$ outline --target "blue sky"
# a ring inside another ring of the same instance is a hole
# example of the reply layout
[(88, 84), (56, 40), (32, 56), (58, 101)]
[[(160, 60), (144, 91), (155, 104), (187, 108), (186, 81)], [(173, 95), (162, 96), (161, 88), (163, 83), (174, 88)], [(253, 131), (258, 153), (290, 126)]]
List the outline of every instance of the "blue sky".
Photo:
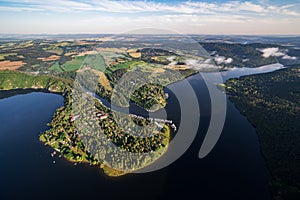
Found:
[(17, 33), (21, 34), (38, 33), (46, 33), (50, 34), (61, 33), (115, 33), (134, 32), (134, 30), (145, 28), (166, 29), (171, 32), (197, 34), (245, 34), (249, 35), (254, 34), (293, 34), (300, 35), (300, 0), (259, 0), (237, 1), (219, 0), (191, 1), (173, 0), (154, 0), (150, 1), (142, 0), (135, 1), (131, 0), (49, 0), (45, 1), (37, 0), (0, 0), (0, 33)]

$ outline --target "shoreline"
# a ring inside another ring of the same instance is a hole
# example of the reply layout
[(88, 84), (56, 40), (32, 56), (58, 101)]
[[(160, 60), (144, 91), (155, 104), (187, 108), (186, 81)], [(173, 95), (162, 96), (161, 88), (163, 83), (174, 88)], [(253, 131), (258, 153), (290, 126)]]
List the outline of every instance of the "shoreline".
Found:
[[(246, 118), (248, 122), (254, 129), (258, 140), (259, 146), (259, 151), (261, 155), (264, 160), (265, 164), (266, 169), (267, 167), (268, 176), (270, 179), (270, 181), (273, 181), (274, 179), (274, 177), (272, 173), (271, 174), (271, 169), (267, 161), (267, 157), (265, 152), (264, 152), (262, 143), (262, 139), (260, 135), (259, 131), (255, 124), (251, 121), (250, 120), (249, 116), (242, 112), (240, 108), (237, 107), (235, 102), (228, 96), (227, 99), (228, 100), (232, 103), (234, 107), (241, 115), (242, 116)], [(271, 195), (272, 197), (272, 199), (274, 199), (274, 195), (272, 190), (272, 186), (270, 182), (268, 186)]]
[[(110, 177), (115, 177), (122, 176), (126, 174), (131, 173), (131, 171), (125, 172), (123, 172), (117, 169), (112, 168), (99, 160), (93, 156), (93, 160), (92, 161), (88, 159), (84, 158), (82, 158), (84, 159), (79, 161), (70, 157), (59, 151), (60, 154), (69, 161), (73, 163), (84, 163), (89, 164), (93, 166), (99, 167), (104, 173), (106, 175)], [(167, 131), (166, 135), (167, 141), (166, 140), (162, 143), (166, 146), (156, 150), (155, 152), (157, 152), (160, 154), (159, 157), (163, 154), (164, 154), (167, 149), (170, 139), (171, 132), (171, 128), (167, 125), (164, 125), (167, 127)], [(51, 144), (50, 140), (46, 139), (44, 135), (42, 140), (41, 136), (48, 131), (40, 134), (40, 141), (54, 149), (56, 151), (58, 151), (56, 146), (57, 142), (52, 143), (55, 145)], [(64, 104), (64, 108), (70, 108), (69, 99), (70, 98), (67, 94), (66, 96), (64, 96), (65, 103)], [(153, 161), (153, 162), (147, 163), (147, 165), (153, 163), (158, 159), (156, 157)], [(53, 126), (51, 125), (50, 124), (50, 128), (51, 129), (47, 130), (51, 132)], [(142, 168), (145, 166), (132, 170), (132, 172)], [(165, 151), (161, 152), (162, 148)], [(66, 131), (65, 134), (69, 134)], [(88, 151), (84, 153), (88, 153)], [(106, 105), (105, 108), (107, 109)]]
[[(40, 141), (45, 144), (45, 143), (56, 151), (58, 142), (52, 143), (55, 145), (50, 145), (49, 140), (42, 135), (47, 132), (51, 134), (51, 131), (56, 131), (52, 129), (57, 125), (52, 124), (54, 119), (55, 115), (63, 115), (65, 119), (69, 115), (66, 113), (61, 113), (64, 109), (69, 108), (71, 104), (70, 99), (71, 86), (70, 81), (66, 80), (67, 82), (55, 88), (62, 92), (58, 92), (54, 90), (49, 89), (49, 84), (46, 82), (40, 82), (46, 85), (41, 85), (39, 81), (44, 78), (50, 78), (46, 76), (35, 76), (17, 72), (8, 72), (6, 71), (2, 73), (4, 80), (2, 88), (4, 88), (0, 92), (6, 93), (3, 98), (20, 94), (28, 93), (37, 92), (51, 93), (61, 95), (64, 99), (64, 105), (56, 110), (50, 123), (49, 129), (46, 131), (40, 134)], [(91, 163), (90, 157), (86, 160), (85, 156), (87, 152), (82, 151), (82, 149), (78, 149), (79, 151), (76, 150), (77, 146), (74, 146), (75, 153), (79, 153), (80, 156), (75, 159), (70, 158), (63, 153), (60, 153), (65, 159), (73, 163), (82, 162)], [(102, 163), (97, 162), (93, 165), (97, 166), (103, 170), (108, 176), (118, 176), (126, 174), (113, 169), (108, 166), (106, 166)], [(36, 80), (37, 82), (33, 82), (31, 87), (18, 88), (13, 86), (18, 85), (18, 87), (23, 84), (27, 84), (24, 82), (18, 82), (20, 77), (22, 77)], [(60, 83), (65, 80), (59, 78), (51, 77), (51, 81), (52, 80), (57, 81), (61, 81)], [(5, 76), (5, 74), (10, 74), (15, 79), (10, 79), (9, 76)], [(170, 133), (168, 133), (168, 144), (170, 139)], [(69, 126), (67, 124), (63, 129)], [(68, 132), (64, 132), (64, 134), (68, 134)], [(95, 161), (93, 157), (92, 162)], [(80, 161), (76, 160), (80, 158)], [(41, 140), (41, 136), (43, 137)], [(160, 151), (159, 149), (156, 151)], [(6, 84), (11, 83), (13, 84)]]
[[(0, 90), (0, 92), (12, 92), (13, 94), (17, 94), (21, 92), (27, 93), (36, 92), (40, 92), (51, 93), (55, 94), (62, 95), (64, 99), (64, 107), (67, 107), (69, 102), (68, 101), (68, 96), (62, 94), (66, 94), (68, 91), (68, 89), (67, 89), (63, 92), (58, 92), (54, 91), (44, 88), (27, 88), (21, 89), (23, 88), (16, 88), (18, 89), (6, 90)], [(127, 172), (122, 172), (117, 174), (115, 173), (118, 170), (111, 169), (109, 166), (107, 166), (102, 163), (98, 163), (100, 164), (92, 164), (93, 166), (97, 166), (101, 168), (104, 172), (106, 175), (111, 176), (119, 176), (127, 174)], [(64, 158), (73, 163), (79, 163), (77, 162), (87, 163), (91, 164), (92, 163), (87, 160), (78, 161), (66, 156), (62, 153), (59, 154), (62, 154)], [(188, 78), (197, 74), (197, 73), (201, 73), (201, 72), (195, 71), (195, 72), (190, 74), (183, 79), (177, 81), (169, 84), (170, 85)], [(168, 143), (170, 142), (171, 134), (171, 130), (169, 126), (168, 127)], [(162, 154), (164, 154), (167, 150), (168, 148), (166, 147), (164, 152), (163, 150)], [(46, 144), (51, 147), (55, 150), (55, 149), (54, 145), (53, 148), (50, 144)], [(115, 172), (114, 173), (110, 174), (107, 172), (111, 171)], [(204, 73), (216, 73), (214, 72), (203, 72)], [(48, 130), (49, 132), (52, 128), (50, 125), (50, 129)], [(154, 159), (154, 161), (150, 163), (150, 164), (156, 161)], [(159, 149), (156, 151), (160, 151)], [(46, 142), (41, 141), (44, 143)], [(41, 136), (43, 134), (42, 132)]]
[(59, 92), (51, 91), (45, 88), (20, 88), (16, 89), (0, 89), (0, 99), (3, 99), (11, 97), (17, 95), (27, 94), (31, 93), (36, 92), (48, 93), (55, 94), (63, 96), (63, 92)]
[[(257, 78), (255, 75), (233, 79), (226, 83), (226, 87), (230, 86), (229, 91), (226, 92), (230, 101), (243, 117), (244, 116), (255, 130), (258, 139), (259, 149), (264, 160), (265, 160), (266, 166), (270, 180), (269, 188), (274, 199), (295, 195), (300, 192), (299, 183), (294, 177), (296, 176), (297, 172), (296, 166), (300, 166), (296, 155), (299, 149), (289, 141), (297, 142), (297, 134), (293, 128), (290, 128), (297, 126), (293, 123), (297, 120), (297, 104), (292, 100), (297, 97), (295, 92), (293, 97), (287, 96), (282, 96), (283, 99), (287, 98), (287, 106), (281, 107), (280, 106), (277, 101), (281, 102), (283, 100), (272, 101), (273, 93), (264, 92), (264, 96), (259, 95), (267, 86), (264, 85), (265, 82), (269, 84), (277, 81), (292, 85), (297, 83), (299, 70), (299, 65), (280, 69), (273, 72), (259, 74)], [(291, 118), (289, 122), (284, 122), (287, 129), (280, 128), (278, 119), (284, 117), (285, 114), (287, 119)], [(256, 92), (246, 93), (245, 97), (240, 94), (247, 91), (241, 88), (254, 88)], [(266, 124), (259, 122), (262, 120), (266, 118), (266, 117), (272, 120)], [(252, 104), (251, 102), (261, 98), (262, 98), (261, 104)], [(254, 114), (259, 112), (262, 112), (261, 119)], [(284, 111), (284, 114), (279, 114), (276, 110)], [(291, 150), (295, 154), (288, 155)], [(251, 97), (252, 101), (246, 101)], [(289, 140), (285, 140), (286, 137), (290, 138)], [(272, 86), (271, 88), (276, 88), (276, 86)], [(266, 110), (266, 114), (262, 113)], [(280, 159), (280, 163), (276, 162)], [(289, 114), (290, 112), (295, 114)]]

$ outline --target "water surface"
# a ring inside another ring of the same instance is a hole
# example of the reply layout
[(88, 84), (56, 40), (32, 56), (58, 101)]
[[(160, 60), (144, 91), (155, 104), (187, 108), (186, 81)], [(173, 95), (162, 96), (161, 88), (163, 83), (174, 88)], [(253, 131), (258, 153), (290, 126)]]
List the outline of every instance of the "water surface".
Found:
[[(270, 199), (269, 182), (269, 177), (266, 165), (260, 150), (259, 141), (255, 130), (245, 117), (241, 115), (231, 102), (227, 102), (227, 115), (224, 128), (220, 139), (211, 153), (203, 159), (198, 159), (198, 153), (210, 121), (210, 99), (207, 88), (200, 74), (196, 74), (187, 79), (197, 94), (201, 114), (198, 133), (192, 145), (183, 156), (171, 165), (161, 170), (143, 174), (129, 174), (125, 176), (114, 178), (105, 176), (99, 168), (83, 164), (74, 165), (62, 158), (56, 157), (52, 158), (50, 154), (53, 150), (39, 142), (38, 135), (49, 128), (45, 125), (51, 121), (52, 116), (56, 109), (63, 105), (63, 99), (60, 95), (36, 92), (0, 99), (0, 158), (1, 162), (0, 169), (0, 199), (86, 199), (90, 198), (97, 199), (209, 199)], [(172, 119), (179, 127), (180, 124), (180, 109), (178, 101), (172, 92), (168, 90), (169, 94), (167, 108), (168, 119)], [(173, 87), (181, 87), (181, 82), (176, 82)], [(193, 104), (187, 108), (193, 110)], [(242, 70), (238, 75), (244, 75)]]

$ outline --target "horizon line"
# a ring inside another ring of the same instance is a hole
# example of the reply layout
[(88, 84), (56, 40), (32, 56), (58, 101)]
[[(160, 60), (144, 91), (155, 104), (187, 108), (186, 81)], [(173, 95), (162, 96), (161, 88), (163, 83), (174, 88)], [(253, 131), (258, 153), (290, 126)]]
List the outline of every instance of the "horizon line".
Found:
[(39, 36), (43, 35), (46, 36), (69, 35), (190, 35), (209, 36), (300, 36), (300, 32), (299, 34), (291, 33), (289, 34), (273, 33), (264, 34), (266, 33), (249, 34), (235, 33), (228, 34), (216, 33), (206, 34), (198, 33), (200, 34), (194, 33), (0, 33), (0, 36), (7, 35), (16, 35), (14, 36), (22, 35), (27, 36), (25, 35), (35, 36)]

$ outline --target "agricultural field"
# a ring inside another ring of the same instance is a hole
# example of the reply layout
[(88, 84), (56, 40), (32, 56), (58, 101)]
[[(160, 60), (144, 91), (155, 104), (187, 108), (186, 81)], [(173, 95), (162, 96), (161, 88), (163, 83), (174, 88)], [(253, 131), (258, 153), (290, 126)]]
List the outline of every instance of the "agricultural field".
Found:
[(14, 53), (3, 53), (5, 54), (0, 54), (0, 60), (5, 60), (6, 57), (11, 56), (15, 56), (18, 54)]
[(0, 70), (16, 70), (22, 67), (25, 63), (24, 63), (21, 61), (15, 61), (11, 62), (11, 61), (6, 60), (4, 61), (0, 61)]
[(86, 56), (76, 56), (76, 57), (62, 65), (63, 72), (64, 71), (68, 71), (66, 72), (75, 71), (81, 68), (83, 63), (86, 58)]
[(54, 62), (56, 63), (52, 65), (49, 69), (50, 71), (54, 71), (59, 73), (64, 71), (60, 66), (58, 62)]

